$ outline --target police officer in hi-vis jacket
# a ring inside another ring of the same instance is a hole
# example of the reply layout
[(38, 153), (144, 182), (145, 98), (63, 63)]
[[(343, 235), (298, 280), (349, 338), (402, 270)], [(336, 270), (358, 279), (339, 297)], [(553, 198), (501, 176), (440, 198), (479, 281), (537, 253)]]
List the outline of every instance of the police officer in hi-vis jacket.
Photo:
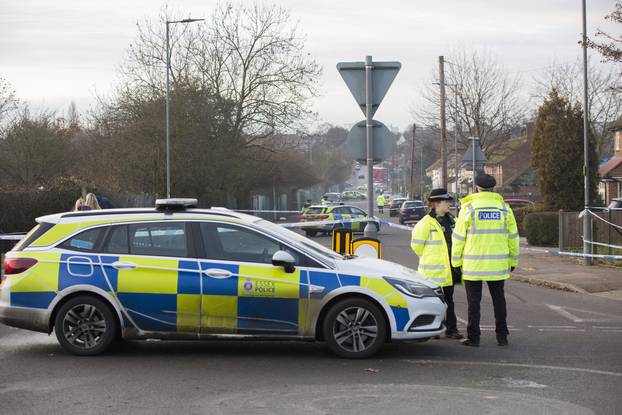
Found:
[(428, 214), (419, 221), (412, 232), (411, 248), (419, 257), (419, 263), (418, 272), (442, 287), (447, 305), (447, 311), (445, 323), (446, 329), (445, 333), (448, 338), (459, 339), (464, 338), (458, 331), (453, 299), (454, 284), (460, 284), (460, 269), (452, 268), (450, 262), (450, 256), (452, 244), (452, 233), (454, 226), (454, 218), (449, 212), (450, 203), (454, 199), (448, 194), (446, 189), (433, 189), (430, 194), (428, 201), (430, 210)]
[(464, 345), (477, 347), (480, 343), (480, 307), (483, 280), (487, 283), (493, 301), (497, 342), (499, 346), (508, 346), (507, 314), (503, 283), (518, 264), (519, 246), (519, 237), (516, 223), (512, 210), (504, 201), (501, 195), (493, 192), (496, 182), (495, 177), (482, 173), (475, 178), (477, 192), (461, 199), (461, 210), (457, 220), (452, 239), (451, 263), (455, 267), (461, 267), (468, 303), (468, 321), (467, 332), (468, 338), (463, 341)]

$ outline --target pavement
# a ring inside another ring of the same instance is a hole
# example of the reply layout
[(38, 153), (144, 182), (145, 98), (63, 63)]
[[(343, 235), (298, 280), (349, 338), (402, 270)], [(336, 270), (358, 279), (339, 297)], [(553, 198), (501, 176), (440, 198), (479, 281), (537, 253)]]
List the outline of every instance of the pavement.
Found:
[(547, 249), (545, 248), (531, 247), (522, 240), (519, 265), (512, 275), (513, 280), (546, 287), (581, 293), (587, 293), (611, 299), (622, 301), (622, 268), (618, 267), (602, 265), (595, 265), (587, 266), (583, 264), (583, 259), (575, 257), (547, 254), (529, 250), (529, 248), (536, 249)]

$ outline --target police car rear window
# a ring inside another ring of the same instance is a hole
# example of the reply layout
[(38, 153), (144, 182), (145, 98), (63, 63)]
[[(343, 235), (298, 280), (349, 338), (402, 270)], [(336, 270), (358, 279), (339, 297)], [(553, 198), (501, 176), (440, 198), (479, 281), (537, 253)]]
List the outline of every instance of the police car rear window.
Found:
[(20, 251), (24, 249), (45, 233), (55, 225), (53, 224), (44, 222), (38, 224), (20, 241), (13, 247), (12, 251)]
[(315, 208), (309, 208), (306, 213), (309, 214), (319, 214), (323, 213), (324, 209), (325, 208), (319, 207)]
[(82, 232), (75, 236), (62, 243), (59, 247), (63, 249), (79, 251), (84, 252), (90, 252), (95, 250), (101, 234), (103, 228), (94, 228)]

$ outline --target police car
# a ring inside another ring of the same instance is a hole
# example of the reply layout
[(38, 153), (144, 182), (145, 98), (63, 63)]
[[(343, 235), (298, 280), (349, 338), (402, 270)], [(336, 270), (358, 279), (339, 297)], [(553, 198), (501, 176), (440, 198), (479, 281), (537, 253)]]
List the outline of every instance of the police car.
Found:
[(6, 256), (0, 292), (0, 322), (10, 326), (48, 333), (54, 332), (63, 349), (78, 355), (94, 355), (106, 351), (116, 339), (195, 339), (234, 338), (313, 339), (325, 342), (333, 352), (342, 357), (361, 358), (374, 355), (386, 341), (428, 338), (442, 333), (446, 307), (440, 288), (419, 278), (415, 271), (390, 262), (369, 258), (344, 257), (296, 233), (262, 219), (220, 208), (195, 209), (196, 200), (159, 200), (157, 209), (113, 209), (55, 214), (38, 218), (38, 223)]
[[(318, 233), (322, 233), (326, 234), (340, 228), (350, 229), (355, 232), (363, 232), (369, 221), (361, 220), (368, 217), (367, 213), (357, 207), (340, 204), (333, 204), (331, 205), (314, 205), (309, 207), (301, 216), (301, 222), (310, 222), (313, 224), (307, 225), (301, 226), (307, 237), (313, 237)], [(380, 225), (378, 221), (372, 220), (372, 226), (376, 226), (376, 231), (379, 231)], [(317, 223), (323, 221), (330, 222), (325, 224)], [(343, 223), (332, 223), (336, 221), (343, 221)]]

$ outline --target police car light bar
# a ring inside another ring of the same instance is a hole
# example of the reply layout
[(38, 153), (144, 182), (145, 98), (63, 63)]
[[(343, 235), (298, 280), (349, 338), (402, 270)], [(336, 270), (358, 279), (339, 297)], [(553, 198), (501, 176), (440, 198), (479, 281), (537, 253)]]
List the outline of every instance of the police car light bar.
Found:
[(169, 199), (157, 199), (155, 205), (156, 203), (156, 209), (162, 210), (179, 209), (189, 208), (193, 208), (197, 207), (198, 201), (197, 199), (189, 198), (171, 198)]

